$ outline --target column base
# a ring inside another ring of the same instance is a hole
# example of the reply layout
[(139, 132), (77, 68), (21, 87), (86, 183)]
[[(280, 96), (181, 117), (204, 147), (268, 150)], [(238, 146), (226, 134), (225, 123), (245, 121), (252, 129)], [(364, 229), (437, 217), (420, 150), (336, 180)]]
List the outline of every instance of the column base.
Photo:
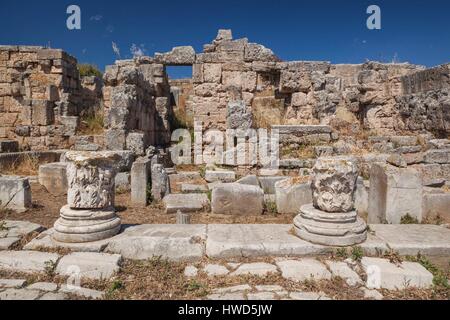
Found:
[(357, 215), (356, 211), (341, 213), (328, 213), (314, 208), (312, 204), (301, 206), (301, 212), (294, 220), (294, 228), (297, 235), (304, 240), (317, 244), (329, 246), (350, 246), (362, 243), (367, 239), (367, 224)]
[(112, 237), (119, 233), (121, 226), (121, 220), (115, 213), (114, 209), (112, 208), (96, 210), (78, 210), (72, 209), (68, 206), (64, 206), (60, 212), (60, 218), (55, 222), (53, 235), (54, 240), (65, 243), (81, 243), (97, 241)]

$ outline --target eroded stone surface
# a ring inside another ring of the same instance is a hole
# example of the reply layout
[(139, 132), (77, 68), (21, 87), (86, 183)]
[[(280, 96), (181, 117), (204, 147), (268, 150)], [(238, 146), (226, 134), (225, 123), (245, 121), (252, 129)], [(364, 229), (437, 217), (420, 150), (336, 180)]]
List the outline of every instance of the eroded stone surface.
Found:
[(56, 269), (56, 272), (61, 275), (72, 275), (76, 271), (79, 276), (83, 278), (96, 279), (110, 279), (114, 274), (120, 270), (120, 263), (122, 259), (120, 255), (116, 254), (78, 252), (76, 253), (72, 253), (61, 258)]
[(53, 268), (58, 260), (59, 255), (54, 253), (50, 253), (30, 251), (2, 251), (0, 254), (0, 269), (27, 273), (44, 272), (49, 268)]
[(142, 225), (127, 228), (119, 235), (111, 239), (105, 251), (111, 253), (116, 253), (127, 259), (143, 260), (158, 256), (174, 261), (186, 261), (200, 259), (204, 256), (204, 242), (206, 239), (206, 225)]
[(281, 271), (283, 277), (290, 280), (297, 281), (301, 282), (307, 280), (316, 280), (331, 279), (331, 274), (323, 264), (316, 260), (312, 259), (305, 258), (300, 260), (280, 260), (276, 262), (277, 265)]
[(175, 213), (180, 210), (182, 212), (196, 212), (201, 211), (205, 209), (209, 206), (209, 198), (204, 194), (193, 193), (189, 194), (170, 194), (164, 197), (163, 201), (165, 205), (166, 209), (166, 213), (170, 214), (171, 213)]
[(116, 170), (114, 167), (114, 161), (118, 162), (121, 158), (114, 152), (74, 152), (70, 151), (65, 154), (68, 163), (67, 167), (68, 189), (68, 203), (71, 208), (76, 209), (100, 209), (114, 206), (114, 199), (115, 189), (114, 191)]
[(403, 262), (398, 265), (392, 263), (388, 260), (379, 258), (363, 257), (361, 261), (362, 266), (367, 275), (367, 281), (366, 286), (370, 289), (378, 289), (382, 288), (392, 290), (401, 290), (409, 287), (424, 288), (431, 288), (433, 281), (433, 275), (421, 265), (419, 263), (411, 262)]
[(225, 267), (221, 265), (215, 264), (207, 264), (203, 269), (203, 270), (207, 275), (212, 276), (220, 276), (227, 275), (229, 272), (229, 270)]
[(292, 234), (292, 226), (288, 225), (208, 225), (208, 237), (206, 243), (206, 253), (208, 257), (215, 258), (250, 257), (279, 256), (298, 256), (310, 254), (320, 254), (330, 252), (331, 249), (318, 245), (312, 244), (297, 237)]
[(354, 195), (358, 173), (357, 168), (352, 159), (343, 157), (335, 158), (319, 158), (316, 163), (313, 169), (314, 174), (312, 180), (313, 202), (315, 207), (326, 212), (348, 212), (354, 209)]
[(267, 263), (246, 263), (248, 264), (243, 264), (238, 267), (235, 271), (231, 273), (232, 276), (245, 275), (265, 276), (266, 275), (272, 273), (278, 273), (277, 269), (274, 265)]
[(211, 204), (212, 212), (216, 214), (237, 215), (260, 215), (263, 213), (264, 205), (264, 193), (262, 189), (255, 186), (236, 183), (232, 183), (228, 184), (222, 184), (214, 188), (212, 192), (212, 200)]

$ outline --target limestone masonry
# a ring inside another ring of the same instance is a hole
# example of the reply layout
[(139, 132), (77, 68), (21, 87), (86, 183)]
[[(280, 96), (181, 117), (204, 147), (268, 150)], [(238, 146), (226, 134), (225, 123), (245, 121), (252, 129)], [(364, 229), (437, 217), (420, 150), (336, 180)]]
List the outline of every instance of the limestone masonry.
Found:
[[(177, 47), (166, 53), (157, 53), (152, 57), (140, 57), (130, 60), (121, 60), (106, 68), (103, 78), (87, 77), (80, 79), (76, 59), (61, 50), (24, 46), (0, 46), (0, 139), (5, 150), (47, 150), (72, 148), (95, 151), (102, 149), (117, 150), (131, 150), (142, 155), (149, 145), (168, 145), (174, 124), (174, 108), (181, 113), (184, 121), (192, 127), (194, 119), (208, 128), (224, 129), (267, 128), (278, 125), (296, 125), (313, 124), (330, 125), (334, 128), (346, 127), (350, 130), (370, 130), (380, 135), (427, 132), (444, 135), (450, 132), (450, 64), (429, 69), (407, 63), (389, 63), (367, 62), (360, 64), (334, 64), (318, 61), (282, 61), (269, 49), (245, 38), (233, 40), (231, 30), (220, 30), (213, 43), (204, 45), (203, 53), (196, 53), (191, 46)], [(80, 120), (83, 115), (99, 108), (103, 110), (105, 131), (97, 136), (84, 136), (80, 131)], [(192, 80), (168, 80), (166, 66), (193, 66)]]

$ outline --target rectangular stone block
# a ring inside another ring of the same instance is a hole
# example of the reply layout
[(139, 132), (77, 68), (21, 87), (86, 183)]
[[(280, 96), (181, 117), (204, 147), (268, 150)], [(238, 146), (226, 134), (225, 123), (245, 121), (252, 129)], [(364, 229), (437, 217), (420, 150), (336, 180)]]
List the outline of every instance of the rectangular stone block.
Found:
[(49, 193), (55, 196), (59, 196), (67, 194), (68, 185), (67, 182), (67, 163), (48, 163), (50, 164), (41, 165), (39, 168), (39, 183), (46, 188)]
[(10, 140), (2, 140), (4, 141), (0, 141), (0, 153), (13, 152), (18, 152), (19, 150), (19, 145), (18, 141)]
[(111, 130), (107, 130), (105, 137), (106, 148), (109, 150), (124, 150), (126, 147), (126, 132), (125, 130), (117, 129), (109, 129)]
[(43, 126), (52, 124), (54, 121), (54, 116), (53, 105), (50, 101), (44, 100), (33, 100), (32, 103), (32, 124), (35, 125), (43, 125)]
[(425, 153), (424, 159), (425, 163), (429, 163), (431, 164), (435, 163), (440, 164), (445, 164), (450, 163), (450, 149), (443, 149), (441, 150), (429, 150), (429, 151)]
[(13, 176), (0, 176), (0, 208), (5, 208), (13, 210), (19, 212), (23, 212), (32, 206), (31, 188), (29, 182), (28, 178), (24, 178)]
[(146, 207), (148, 203), (148, 193), (150, 180), (151, 170), (151, 159), (142, 158), (135, 161), (132, 166), (131, 173), (131, 200), (133, 205)]
[(423, 214), (424, 218), (434, 218), (439, 217), (446, 221), (450, 221), (450, 193), (434, 194), (424, 194), (423, 203)]
[(421, 176), (417, 171), (411, 168), (398, 168), (390, 165), (374, 163), (372, 166), (370, 174), (370, 183), (369, 202), (368, 223), (382, 223), (399, 224), (402, 217), (408, 215), (417, 219), (420, 223), (422, 220), (422, 195), (423, 189)]

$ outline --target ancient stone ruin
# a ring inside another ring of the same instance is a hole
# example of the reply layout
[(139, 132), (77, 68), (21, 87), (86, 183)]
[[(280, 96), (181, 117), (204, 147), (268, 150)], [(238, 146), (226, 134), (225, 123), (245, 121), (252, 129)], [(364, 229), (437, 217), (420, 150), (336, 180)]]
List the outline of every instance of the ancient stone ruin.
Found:
[[(231, 30), (219, 30), (216, 38), (199, 53), (190, 46), (175, 47), (169, 52), (116, 61), (105, 68), (102, 76), (81, 76), (78, 60), (61, 50), (27, 46), (0, 46), (0, 270), (15, 273), (45, 273), (50, 282), (72, 275), (74, 265), (79, 279), (114, 281), (108, 296), (132, 294), (118, 284), (149, 280), (134, 274), (123, 275), (123, 260), (129, 272), (151, 272), (164, 259), (169, 260), (163, 269), (178, 272), (174, 278), (185, 277), (179, 298), (192, 299), (190, 280), (251, 275), (262, 279), (230, 288), (212, 288), (200, 298), (217, 299), (383, 299), (383, 293), (393, 297), (416, 296), (407, 285), (423, 290), (425, 296), (443, 298), (444, 275), (422, 257), (447, 258), (450, 254), (450, 63), (430, 68), (408, 63), (386, 63), (369, 61), (359, 64), (334, 64), (324, 61), (283, 61), (271, 50), (246, 38), (234, 39)], [(34, 299), (103, 298), (105, 292), (55, 283), (30, 284), (23, 279), (0, 279), (0, 300), (15, 297)], [(338, 292), (304, 292), (304, 281), (334, 281), (338, 277), (342, 286)], [(168, 67), (192, 66), (192, 78), (170, 79)], [(172, 293), (159, 293), (158, 297), (173, 298)], [(179, 262), (186, 263), (184, 273), (179, 271)], [(267, 281), (284, 278), (281, 284)], [(134, 269), (135, 260), (144, 262)], [(161, 290), (154, 285), (147, 290)]]

